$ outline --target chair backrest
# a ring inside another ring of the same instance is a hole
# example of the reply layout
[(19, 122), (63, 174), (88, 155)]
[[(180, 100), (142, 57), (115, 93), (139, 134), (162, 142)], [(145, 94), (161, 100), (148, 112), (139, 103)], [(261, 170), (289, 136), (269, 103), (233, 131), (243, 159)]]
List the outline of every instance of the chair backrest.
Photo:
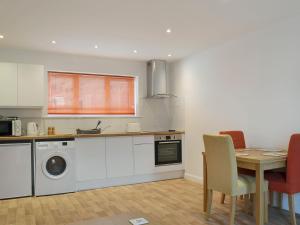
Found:
[(237, 166), (234, 146), (233, 145), (232, 138), (228, 135), (205, 135), (203, 136), (205, 148), (205, 152), (207, 167), (207, 181), (208, 189), (210, 189), (231, 195), (236, 195), (237, 191), (237, 177), (238, 179), (237, 170)]
[(294, 188), (300, 189), (300, 179), (299, 175), (300, 171), (300, 134), (293, 134), (290, 139), (288, 151), (287, 164), (287, 182), (289, 185), (293, 185), (296, 187)]
[(243, 131), (220, 131), (222, 132), (218, 132), (222, 135), (230, 135), (233, 141), (234, 147), (236, 149), (246, 148), (245, 140)]

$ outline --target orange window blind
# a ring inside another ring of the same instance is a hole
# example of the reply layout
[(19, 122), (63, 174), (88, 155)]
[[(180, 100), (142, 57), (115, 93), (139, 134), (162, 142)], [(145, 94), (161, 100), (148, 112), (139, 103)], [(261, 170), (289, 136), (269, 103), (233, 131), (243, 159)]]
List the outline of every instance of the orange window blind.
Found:
[(117, 115), (135, 115), (135, 78), (126, 76), (93, 75), (89, 74), (66, 73), (58, 72), (48, 72), (48, 114), (94, 114)]

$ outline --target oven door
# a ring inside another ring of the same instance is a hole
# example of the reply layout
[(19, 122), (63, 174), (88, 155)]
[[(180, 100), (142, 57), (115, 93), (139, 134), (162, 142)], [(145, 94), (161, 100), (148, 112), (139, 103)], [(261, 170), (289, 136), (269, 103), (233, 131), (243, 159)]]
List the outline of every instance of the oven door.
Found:
[(182, 163), (182, 145), (181, 140), (169, 140), (165, 141), (155, 141), (155, 164), (156, 166), (161, 165), (175, 164), (179, 164)]
[(0, 120), (0, 136), (11, 136), (12, 134), (12, 120)]

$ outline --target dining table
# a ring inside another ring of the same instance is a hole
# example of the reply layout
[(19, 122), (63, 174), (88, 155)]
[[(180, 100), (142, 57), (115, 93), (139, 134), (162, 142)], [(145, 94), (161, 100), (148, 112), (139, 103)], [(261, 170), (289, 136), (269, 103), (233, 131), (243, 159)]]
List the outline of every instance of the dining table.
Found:
[[(255, 171), (256, 179), (255, 216), (256, 221), (256, 225), (264, 225), (264, 214), (267, 209), (264, 209), (264, 190), (263, 186), (264, 182), (264, 175), (265, 171), (277, 169), (286, 167), (287, 155), (287, 151), (282, 149), (272, 149), (250, 148), (243, 149), (236, 149), (236, 153), (237, 167)], [(208, 191), (207, 186), (207, 181), (210, 177), (207, 177), (207, 167), (206, 163), (205, 152), (203, 152), (203, 196), (204, 194), (203, 203), (203, 209), (205, 213), (207, 210), (207, 195)]]

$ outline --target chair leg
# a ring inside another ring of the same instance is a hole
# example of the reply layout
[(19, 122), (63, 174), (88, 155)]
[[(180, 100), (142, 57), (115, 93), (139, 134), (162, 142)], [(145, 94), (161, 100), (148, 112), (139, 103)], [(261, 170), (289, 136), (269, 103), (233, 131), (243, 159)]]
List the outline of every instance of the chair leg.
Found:
[(224, 204), (225, 200), (225, 194), (223, 193), (221, 193), (221, 204)]
[(255, 194), (251, 194), (250, 197), (252, 200), (252, 214), (255, 218), (256, 213), (255, 210), (256, 196)]
[(264, 222), (267, 223), (268, 223), (269, 219), (267, 218), (269, 217), (268, 210), (268, 202), (269, 198), (268, 200), (269, 194), (267, 190), (264, 194)]
[(279, 209), (282, 209), (282, 205), (283, 195), (282, 193), (278, 193), (277, 206)]
[(231, 207), (230, 216), (230, 225), (234, 225), (235, 218), (236, 204), (236, 196), (231, 196), (231, 201), (230, 205), (231, 203), (230, 209)]
[(207, 214), (210, 215), (211, 213), (212, 202), (213, 194), (213, 190), (208, 190), (207, 196), (208, 194), (207, 199)]
[(246, 195), (244, 196), (245, 202), (245, 209), (246, 213), (252, 214), (251, 213), (251, 209), (252, 205), (250, 197), (250, 195)]
[(295, 208), (294, 199), (294, 195), (288, 195), (289, 210), (291, 219), (291, 223), (292, 225), (296, 225), (298, 223), (296, 223)]
[(274, 201), (274, 192), (270, 191), (269, 192), (269, 203), (271, 207), (273, 207)]

